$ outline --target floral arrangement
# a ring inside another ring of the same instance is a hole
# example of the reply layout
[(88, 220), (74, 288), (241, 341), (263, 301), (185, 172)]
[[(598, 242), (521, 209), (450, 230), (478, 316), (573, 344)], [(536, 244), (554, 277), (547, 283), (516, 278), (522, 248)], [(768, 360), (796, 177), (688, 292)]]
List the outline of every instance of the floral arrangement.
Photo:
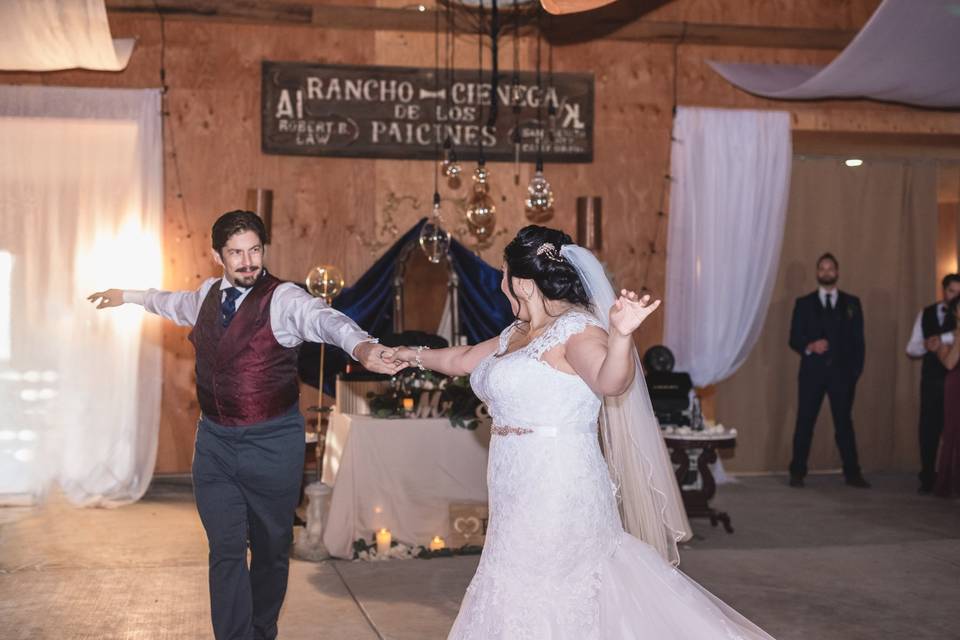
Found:
[(389, 387), (381, 394), (368, 393), (368, 402), (372, 415), (380, 418), (429, 417), (447, 417), (452, 426), (473, 430), (488, 417), (485, 407), (470, 387), (468, 376), (451, 377), (410, 367), (391, 378)]

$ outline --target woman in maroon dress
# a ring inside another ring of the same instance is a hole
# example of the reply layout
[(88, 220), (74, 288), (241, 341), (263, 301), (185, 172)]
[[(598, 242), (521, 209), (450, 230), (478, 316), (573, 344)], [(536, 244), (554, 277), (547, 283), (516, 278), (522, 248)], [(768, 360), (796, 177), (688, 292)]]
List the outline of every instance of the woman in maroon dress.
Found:
[(954, 331), (954, 340), (952, 345), (941, 345), (938, 351), (938, 357), (947, 370), (944, 392), (944, 423), (937, 467), (937, 478), (933, 493), (941, 498), (960, 497), (960, 365), (960, 314), (960, 297), (953, 299), (948, 305), (947, 313), (952, 314), (957, 321), (957, 327)]

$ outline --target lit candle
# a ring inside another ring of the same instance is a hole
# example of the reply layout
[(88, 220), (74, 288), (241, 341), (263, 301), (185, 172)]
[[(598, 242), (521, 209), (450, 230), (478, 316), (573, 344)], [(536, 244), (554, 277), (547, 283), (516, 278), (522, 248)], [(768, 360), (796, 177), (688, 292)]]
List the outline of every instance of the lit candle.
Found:
[(385, 528), (381, 528), (376, 534), (377, 555), (384, 555), (388, 553), (391, 545), (392, 536), (389, 530)]
[(445, 541), (440, 536), (435, 536), (432, 540), (429, 545), (429, 551), (437, 551), (445, 548)]
[(403, 398), (402, 403), (404, 411), (408, 412), (412, 412), (414, 408), (414, 399), (409, 397)]

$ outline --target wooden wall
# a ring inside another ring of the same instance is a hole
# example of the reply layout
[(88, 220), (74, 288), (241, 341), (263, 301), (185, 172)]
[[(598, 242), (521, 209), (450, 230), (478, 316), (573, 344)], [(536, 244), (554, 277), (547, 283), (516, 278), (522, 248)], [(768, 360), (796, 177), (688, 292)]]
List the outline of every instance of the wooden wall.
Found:
[[(68, 72), (41, 74), (0, 73), (0, 82), (111, 87), (160, 87), (161, 56), (165, 59), (168, 113), (165, 122), (165, 176), (164, 285), (170, 288), (191, 288), (216, 271), (209, 257), (209, 226), (221, 212), (245, 205), (245, 191), (253, 186), (274, 190), (274, 241), (266, 256), (274, 274), (300, 280), (311, 265), (323, 262), (339, 265), (351, 283), (375, 258), (347, 227), (353, 225), (372, 238), (383, 221), (388, 193), (419, 197), (420, 208), (402, 205), (393, 216), (402, 232), (428, 211), (433, 180), (432, 163), (415, 161), (328, 159), (261, 155), (259, 135), (260, 63), (262, 59), (336, 63), (432, 66), (433, 34), (386, 31), (336, 30), (313, 26), (286, 26), (166, 17), (161, 45), (161, 21), (153, 15), (110, 13), (113, 36), (139, 39), (128, 69), (120, 73)], [(552, 225), (575, 232), (575, 197), (596, 194), (604, 197), (604, 257), (620, 284), (663, 291), (666, 219), (656, 215), (668, 162), (675, 45), (606, 39), (557, 47), (554, 54), (557, 71), (593, 71), (596, 76), (595, 162), (589, 165), (547, 166), (546, 172), (557, 193), (557, 212)], [(679, 105), (788, 110), (797, 131), (935, 134), (960, 134), (960, 115), (858, 101), (784, 103), (759, 99), (733, 88), (707, 66), (706, 60), (769, 62), (827, 63), (836, 51), (683, 45), (677, 49), (677, 92)], [(879, 0), (678, 0), (642, 3), (653, 7), (646, 20), (856, 30), (867, 20)], [(165, 326), (164, 391), (157, 473), (188, 471), (198, 410), (193, 387), (193, 354), (182, 329)], [(524, 167), (520, 186), (513, 185), (511, 164), (493, 164), (492, 175), (500, 228), (507, 230), (482, 257), (496, 265), (505, 240), (526, 223), (520, 202), (531, 167)], [(477, 55), (473, 38), (460, 37), (457, 65), (474, 68)], [(663, 330), (659, 313), (641, 338), (642, 346), (657, 343)], [(533, 42), (523, 42), (523, 67), (531, 69)], [(507, 46), (500, 64), (511, 64)], [(396, 8), (408, 2), (379, 2)]]

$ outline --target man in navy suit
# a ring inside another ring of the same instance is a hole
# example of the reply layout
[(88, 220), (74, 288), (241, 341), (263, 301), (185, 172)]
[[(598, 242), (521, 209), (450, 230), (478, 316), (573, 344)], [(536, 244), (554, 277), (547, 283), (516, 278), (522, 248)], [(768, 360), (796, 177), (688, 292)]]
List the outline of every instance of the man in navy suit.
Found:
[(818, 290), (797, 299), (793, 313), (789, 342), (790, 347), (800, 355), (798, 408), (793, 447), (793, 458), (790, 465), (790, 486), (803, 488), (814, 427), (824, 396), (829, 396), (835, 432), (835, 440), (841, 456), (846, 483), (854, 487), (869, 488), (869, 483), (863, 478), (859, 464), (851, 414), (857, 381), (863, 370), (865, 354), (862, 307), (858, 298), (837, 289), (839, 268), (837, 259), (827, 252), (817, 260)]

